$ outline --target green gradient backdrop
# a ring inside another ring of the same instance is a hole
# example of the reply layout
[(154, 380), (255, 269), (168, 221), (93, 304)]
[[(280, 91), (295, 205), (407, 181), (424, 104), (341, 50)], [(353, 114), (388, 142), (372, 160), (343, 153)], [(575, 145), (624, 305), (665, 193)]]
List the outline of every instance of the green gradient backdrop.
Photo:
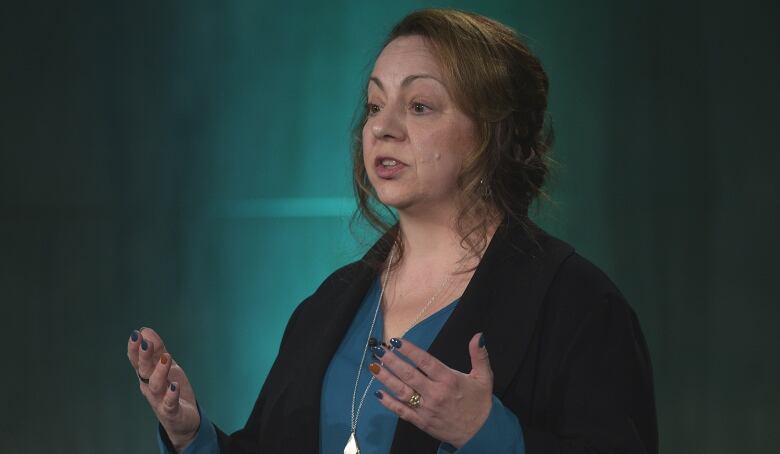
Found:
[[(0, 298), (4, 348), (0, 386), (0, 453), (153, 453), (155, 424), (125, 357), (125, 342), (133, 327), (155, 326), (192, 379), (202, 406), (223, 429), (233, 431), (245, 421), (273, 358), (287, 317), (332, 269), (358, 256), (365, 248), (350, 235), (349, 128), (372, 56), (391, 24), (423, 2), (157, 2), (39, 2), (2, 8), (0, 15)], [(760, 452), (778, 444), (778, 299), (775, 289), (780, 209), (776, 169), (780, 167), (775, 135), (778, 116), (776, 6), (765, 3), (646, 1), (493, 1), (447, 3), (497, 18), (524, 33), (543, 60), (552, 82), (551, 110), (559, 137), (554, 154), (560, 165), (550, 189), (557, 204), (546, 204), (537, 216), (544, 226), (568, 241), (612, 276), (639, 314), (654, 360), (662, 453)], [(312, 333), (312, 355), (317, 355), (317, 333)]]

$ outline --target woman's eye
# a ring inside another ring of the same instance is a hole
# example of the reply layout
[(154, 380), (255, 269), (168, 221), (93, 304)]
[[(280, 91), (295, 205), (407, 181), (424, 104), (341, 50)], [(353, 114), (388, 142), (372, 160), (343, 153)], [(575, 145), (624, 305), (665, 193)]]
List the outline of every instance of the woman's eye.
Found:
[(375, 104), (371, 103), (367, 103), (366, 106), (367, 115), (372, 116), (379, 112), (379, 106)]
[(423, 114), (430, 110), (432, 110), (428, 106), (419, 102), (413, 102), (412, 101), (411, 106), (414, 112), (418, 114)]
[[(409, 105), (415, 114), (425, 114), (432, 109), (428, 106), (419, 102), (411, 102)], [(372, 103), (366, 103), (365, 108), (368, 116), (373, 116), (380, 112), (381, 108), (380, 106)]]

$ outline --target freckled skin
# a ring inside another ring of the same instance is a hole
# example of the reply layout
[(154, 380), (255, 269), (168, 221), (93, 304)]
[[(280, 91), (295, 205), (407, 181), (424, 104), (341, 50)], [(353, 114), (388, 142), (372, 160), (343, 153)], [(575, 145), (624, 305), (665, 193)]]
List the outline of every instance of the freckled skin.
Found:
[[(456, 105), (448, 90), (443, 73), (424, 39), (417, 36), (408, 36), (395, 39), (385, 47), (375, 63), (372, 75), (380, 80), (382, 89), (374, 82), (369, 82), (367, 95), (369, 106), (377, 105), (374, 113), (370, 110), (363, 132), (363, 154), (369, 180), (383, 203), (408, 213), (425, 212), (433, 209), (451, 211), (457, 202), (457, 178), (466, 156), (475, 149), (474, 124)], [(376, 156), (391, 156), (409, 166), (390, 180), (377, 177), (375, 162)], [(408, 75), (428, 74), (438, 80), (427, 78), (416, 79), (403, 88), (401, 84)]]

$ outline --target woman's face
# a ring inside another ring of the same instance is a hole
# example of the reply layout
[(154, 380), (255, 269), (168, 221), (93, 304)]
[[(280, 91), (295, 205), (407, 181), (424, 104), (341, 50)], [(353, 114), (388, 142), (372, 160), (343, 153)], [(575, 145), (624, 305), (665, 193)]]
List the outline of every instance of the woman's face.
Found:
[(415, 212), (453, 208), (457, 202), (457, 178), (465, 158), (475, 147), (474, 124), (455, 104), (444, 84), (443, 74), (427, 43), (420, 36), (405, 36), (393, 40), (383, 49), (376, 62), (367, 89), (368, 115), (363, 131), (363, 157), (368, 177), (381, 202), (402, 211)]

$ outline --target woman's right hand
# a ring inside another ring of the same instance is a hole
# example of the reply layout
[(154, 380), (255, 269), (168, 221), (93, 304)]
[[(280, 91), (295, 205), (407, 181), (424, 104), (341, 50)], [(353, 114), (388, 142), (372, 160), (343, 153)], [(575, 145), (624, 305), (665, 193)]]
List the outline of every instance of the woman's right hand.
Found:
[[(173, 359), (167, 351), (161, 337), (150, 327), (132, 331), (127, 347), (129, 361), (137, 373), (141, 392), (147, 400), (177, 451), (181, 452), (196, 436), (200, 424), (200, 417), (192, 387), (183, 370)], [(148, 379), (148, 384), (141, 379)]]

